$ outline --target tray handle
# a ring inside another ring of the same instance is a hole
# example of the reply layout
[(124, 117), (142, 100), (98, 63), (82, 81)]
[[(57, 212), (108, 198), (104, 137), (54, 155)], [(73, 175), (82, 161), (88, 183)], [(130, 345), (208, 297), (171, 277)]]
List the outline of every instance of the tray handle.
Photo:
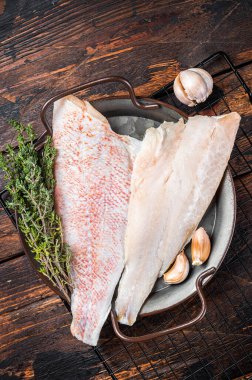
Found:
[(208, 277), (212, 275), (216, 272), (216, 267), (211, 268), (206, 270), (197, 277), (196, 283), (196, 287), (201, 303), (201, 309), (199, 313), (196, 317), (189, 321), (174, 327), (140, 336), (128, 336), (123, 333), (120, 329), (114, 309), (112, 309), (111, 314), (112, 325), (115, 333), (118, 337), (124, 341), (129, 342), (133, 342), (138, 343), (146, 341), (172, 333), (176, 332), (183, 329), (193, 325), (199, 321), (203, 318), (207, 310), (206, 299), (204, 295), (202, 287), (203, 287), (203, 280)]
[(78, 86), (73, 87), (54, 96), (47, 101), (43, 106), (40, 114), (41, 120), (47, 131), (52, 136), (52, 129), (46, 115), (46, 112), (48, 108), (52, 103), (61, 98), (66, 96), (100, 84), (114, 82), (120, 83), (125, 85), (129, 93), (132, 102), (136, 107), (144, 110), (149, 109), (156, 109), (160, 106), (154, 101), (150, 104), (144, 104), (140, 103), (136, 97), (134, 90), (130, 82), (124, 78), (119, 76), (110, 76), (102, 78), (96, 80), (85, 83)]

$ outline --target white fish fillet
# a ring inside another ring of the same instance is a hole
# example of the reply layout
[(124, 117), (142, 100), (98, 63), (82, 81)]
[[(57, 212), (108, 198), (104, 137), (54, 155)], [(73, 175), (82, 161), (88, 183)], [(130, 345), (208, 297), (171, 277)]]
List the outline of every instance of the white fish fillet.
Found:
[(231, 113), (220, 117), (196, 116), (189, 119), (184, 130), (182, 120), (173, 125), (169, 123), (158, 128), (148, 130), (134, 164), (131, 185), (131, 193), (129, 206), (125, 245), (125, 254), (126, 266), (120, 281), (116, 303), (116, 312), (120, 323), (131, 325), (135, 322), (137, 315), (155, 283), (156, 279), (164, 273), (174, 260), (176, 256), (190, 238), (204, 214), (218, 187), (228, 162), (232, 149), (239, 124), (240, 116), (236, 113)]
[(56, 180), (55, 197), (56, 209), (62, 220), (64, 239), (70, 247), (72, 254), (71, 266), (74, 289), (71, 300), (71, 308), (73, 316), (71, 327), (72, 334), (80, 340), (91, 345), (96, 345), (103, 325), (111, 308), (112, 297), (124, 266), (124, 237), (127, 220), (127, 215), (130, 192), (130, 183), (132, 168), (132, 160), (140, 144), (137, 140), (117, 135), (112, 131), (107, 120), (87, 102), (83, 102), (72, 96), (68, 96), (54, 103), (53, 122), (53, 139), (57, 152), (55, 167), (55, 176)]

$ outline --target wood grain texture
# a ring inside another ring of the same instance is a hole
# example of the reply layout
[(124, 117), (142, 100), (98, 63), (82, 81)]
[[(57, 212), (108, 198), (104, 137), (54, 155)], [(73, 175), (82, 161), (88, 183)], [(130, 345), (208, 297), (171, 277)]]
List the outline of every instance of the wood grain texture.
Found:
[[(252, 344), (249, 326), (245, 322), (250, 320), (250, 310), (247, 303), (251, 296), (251, 255), (248, 248), (251, 244), (251, 227), (252, 203), (243, 185), (251, 192), (252, 184), (250, 176), (246, 176), (235, 181), (239, 207), (235, 237), (223, 266), (208, 288), (208, 305), (209, 311), (205, 319), (194, 328), (152, 342), (139, 345), (126, 345), (130, 354), (126, 354), (123, 344), (116, 338), (106, 342), (114, 333), (108, 325), (104, 330), (100, 339), (103, 343), (102, 354), (117, 375), (119, 379), (140, 379), (139, 371), (152, 380), (156, 373), (166, 375), (168, 379), (183, 378), (195, 370), (203, 379), (229, 366), (231, 360), (237, 360), (251, 350)], [(59, 299), (40, 282), (24, 256), (2, 264), (0, 268), (0, 299), (1, 321), (1, 344), (2, 374), (15, 374), (16, 378), (31, 379), (35, 376), (42, 379), (59, 378), (63, 373), (66, 379), (84, 375), (89, 379), (109, 379), (91, 352), (84, 346), (71, 337), (69, 330), (70, 317)], [(134, 331), (138, 334), (154, 329), (179, 323), (196, 315), (199, 305), (195, 298), (173, 311), (140, 322), (135, 326)], [(143, 350), (148, 353), (151, 363), (147, 363)], [(246, 372), (248, 363), (240, 363)], [(208, 369), (201, 370), (202, 362)], [(238, 260), (247, 264), (238, 266)], [(237, 259), (237, 249), (239, 249), (239, 259)], [(239, 283), (240, 290), (236, 290)], [(244, 220), (244, 212), (247, 216)]]
[(81, 375), (90, 378), (99, 371), (99, 363), (91, 348), (82, 344), (72, 337), (69, 332), (70, 316), (62, 302), (38, 279), (25, 256), (8, 261), (0, 266), (0, 287), (1, 333), (1, 353), (0, 376), (15, 374), (15, 378), (34, 379), (50, 379), (56, 371), (57, 378), (64, 375), (66, 379), (76, 378)]
[[(174, 78), (180, 69), (194, 65), (215, 51), (224, 50), (231, 56), (236, 64), (252, 59), (251, 28), (251, 5), (249, 0), (238, 1), (228, 0), (174, 0), (134, 1), (96, 0), (92, 1), (68, 0), (12, 0), (0, 1), (0, 150), (8, 143), (16, 144), (15, 134), (8, 126), (8, 119), (14, 118), (33, 123), (38, 133), (42, 131), (39, 114), (42, 105), (50, 96), (75, 85), (107, 75), (123, 75), (132, 82), (138, 96), (147, 96)], [(252, 161), (251, 140), (252, 109), (244, 92), (238, 88), (226, 97), (229, 106), (243, 115), (242, 124), (230, 162), (234, 174), (238, 175), (235, 184), (238, 204), (236, 229), (230, 250), (219, 272), (207, 288), (208, 312), (203, 321), (191, 329), (143, 344), (124, 344), (116, 338), (109, 324), (102, 330), (100, 351), (119, 379), (157, 379), (160, 375), (164, 379), (232, 379), (247, 379), (252, 372), (252, 364), (247, 355), (252, 350), (251, 333), (251, 293), (252, 201), (250, 195), (252, 191), (251, 165)], [(74, 339), (69, 332), (70, 317), (62, 303), (39, 279), (22, 252), (17, 233), (8, 219), (0, 208), (0, 341), (0, 379), (75, 379), (110, 380), (109, 375), (92, 350)], [(196, 315), (199, 308), (199, 301), (195, 298), (169, 312), (139, 321), (132, 331), (138, 334), (179, 323)], [(126, 92), (112, 83), (81, 94), (93, 99), (111, 94), (122, 95)], [(236, 78), (229, 76), (221, 83), (226, 94), (237, 86)], [(240, 71), (248, 83), (252, 87), (251, 66)], [(227, 112), (226, 102), (218, 102), (213, 109), (218, 113)], [(0, 172), (0, 190), (3, 186), (3, 176)]]
[[(0, 18), (0, 35), (2, 47), (0, 57), (1, 88), (0, 93), (0, 147), (7, 141), (12, 142), (15, 134), (6, 126), (9, 117), (20, 118), (25, 122), (31, 122), (41, 131), (41, 125), (38, 120), (38, 113), (44, 101), (57, 92), (83, 82), (105, 75), (122, 75), (131, 80), (136, 89), (138, 95), (145, 96), (173, 78), (180, 68), (195, 64), (214, 51), (225, 48), (239, 62), (239, 55), (244, 60), (251, 58), (251, 45), (247, 31), (249, 26), (249, 1), (236, 2), (228, 1), (151, 1), (97, 1), (92, 2), (70, 1), (59, 1), (29, 2), (24, 0), (7, 2), (5, 11)], [(104, 90), (108, 93), (115, 91), (116, 87), (109, 84)], [(95, 94), (100, 97), (101, 89), (95, 89)]]
[(2, 208), (0, 208), (0, 259), (0, 263), (10, 258), (15, 257), (18, 255), (22, 254), (22, 250), (21, 246), (17, 232), (15, 228)]

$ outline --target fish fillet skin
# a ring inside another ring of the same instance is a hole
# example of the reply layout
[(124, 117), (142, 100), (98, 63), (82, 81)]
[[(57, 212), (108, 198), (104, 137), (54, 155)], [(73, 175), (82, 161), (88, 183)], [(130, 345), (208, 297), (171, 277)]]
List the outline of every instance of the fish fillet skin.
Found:
[[(158, 277), (162, 276), (191, 237), (198, 225), (217, 190), (230, 157), (240, 120), (240, 115), (234, 112), (226, 115), (217, 117), (195, 116), (189, 119), (184, 129), (173, 139), (165, 139), (159, 128), (148, 131), (133, 166), (131, 189), (125, 245), (125, 256), (126, 266), (119, 284), (118, 293), (116, 301), (116, 311), (119, 321), (124, 324), (133, 325), (144, 302), (150, 293)], [(181, 124), (180, 120), (177, 125), (167, 125), (168, 131), (170, 128), (177, 129)], [(172, 148), (171, 156), (167, 155)], [(151, 164), (145, 168), (146, 162)]]
[(110, 311), (113, 294), (122, 272), (124, 264), (124, 237), (127, 220), (127, 215), (130, 192), (130, 181), (132, 169), (132, 161), (139, 148), (139, 142), (124, 136), (120, 136), (112, 131), (107, 120), (86, 101), (82, 101), (73, 96), (69, 96), (55, 102), (53, 114), (53, 140), (57, 153), (55, 164), (55, 205), (62, 222), (64, 240), (69, 246), (72, 252), (71, 265), (71, 271), (74, 289), (71, 298), (71, 309), (73, 317), (71, 327), (72, 334), (80, 340), (87, 344), (96, 345), (98, 340), (101, 329)]

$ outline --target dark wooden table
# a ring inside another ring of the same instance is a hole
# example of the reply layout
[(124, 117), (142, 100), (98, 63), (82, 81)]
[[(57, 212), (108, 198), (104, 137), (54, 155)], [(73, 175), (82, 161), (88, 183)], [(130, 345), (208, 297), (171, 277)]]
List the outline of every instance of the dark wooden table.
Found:
[[(8, 119), (13, 118), (34, 124), (38, 133), (43, 130), (38, 114), (44, 101), (54, 94), (77, 84), (107, 75), (122, 75), (129, 79), (135, 87), (137, 95), (146, 96), (174, 78), (180, 69), (193, 65), (217, 50), (225, 50), (237, 64), (252, 58), (251, 2), (246, 0), (240, 1), (203, 1), (199, 0), (169, 1), (126, 1), (28, 0), (0, 0), (0, 149), (7, 143), (15, 143), (15, 136), (8, 126)], [(252, 314), (248, 301), (251, 296), (251, 234), (251, 200), (243, 185), (252, 193), (252, 175), (248, 172), (235, 180), (239, 208), (236, 232), (229, 255), (221, 269), (208, 288), (209, 311), (206, 318), (197, 327), (171, 336), (164, 342), (160, 341), (144, 346), (131, 345), (126, 352), (118, 340), (113, 340), (102, 348), (104, 357), (108, 358), (118, 352), (111, 367), (116, 369), (118, 379), (137, 379), (148, 365), (153, 372), (161, 371), (164, 379), (183, 379), (194, 373), (190, 379), (218, 379), (250, 378), (252, 371), (251, 361), (247, 355), (252, 347), (249, 332)], [(92, 349), (74, 339), (69, 332), (70, 316), (59, 298), (39, 280), (21, 249), (17, 233), (4, 211), (0, 209), (0, 284), (1, 326), (0, 369), (1, 379), (91, 379), (102, 380), (110, 378)], [(238, 109), (245, 118), (251, 132), (251, 108), (245, 94), (240, 93), (231, 99), (234, 109)], [(121, 94), (121, 89), (113, 85), (91, 91), (91, 99), (114, 93)], [(151, 329), (168, 319), (168, 314), (145, 321), (145, 328)], [(193, 300), (186, 304), (187, 309), (193, 316), (199, 304)], [(172, 313), (178, 323), (186, 316), (182, 309), (177, 309)], [(241, 71), (249, 85), (251, 84), (251, 68)], [(232, 259), (238, 252), (243, 264), (244, 270)], [(103, 332), (103, 341), (112, 334), (109, 326)], [(252, 156), (251, 149), (246, 154), (251, 164)], [(156, 356), (158, 352), (167, 353), (160, 358)], [(126, 360), (130, 364), (120, 370)], [(145, 378), (156, 379), (155, 374)], [(1, 175), (0, 189), (4, 186)], [(202, 371), (201, 366), (206, 366), (208, 370)], [(240, 377), (243, 372), (248, 377)]]

